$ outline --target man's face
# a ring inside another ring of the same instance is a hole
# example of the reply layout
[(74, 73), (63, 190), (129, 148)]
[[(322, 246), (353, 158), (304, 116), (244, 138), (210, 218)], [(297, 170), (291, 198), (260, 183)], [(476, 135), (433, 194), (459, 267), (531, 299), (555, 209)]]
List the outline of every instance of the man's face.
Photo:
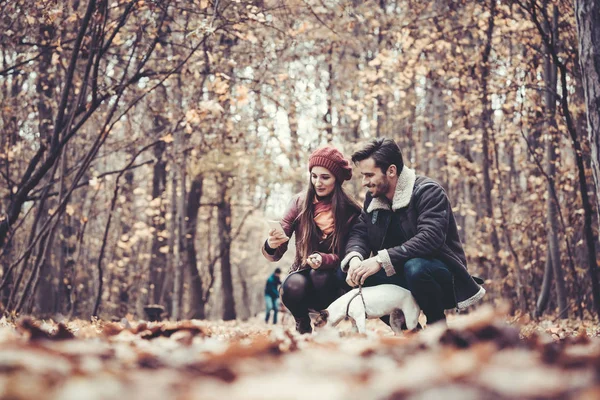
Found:
[(388, 178), (379, 167), (376, 167), (375, 162), (372, 158), (367, 158), (367, 159), (360, 161), (357, 165), (362, 177), (362, 185), (367, 188), (373, 197), (382, 197), (386, 195), (389, 190), (390, 184)]

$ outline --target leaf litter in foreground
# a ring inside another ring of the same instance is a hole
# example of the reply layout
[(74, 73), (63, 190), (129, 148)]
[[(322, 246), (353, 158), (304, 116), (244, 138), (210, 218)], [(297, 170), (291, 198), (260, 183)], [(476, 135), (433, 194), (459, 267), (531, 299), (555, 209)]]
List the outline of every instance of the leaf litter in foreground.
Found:
[(528, 321), (523, 325), (490, 307), (482, 307), (468, 315), (449, 318), (449, 327), (431, 326), (417, 333), (394, 337), (389, 329), (379, 321), (368, 321), (368, 332), (365, 336), (348, 332), (348, 323), (337, 330), (309, 335), (298, 335), (291, 325), (279, 326), (266, 325), (259, 320), (224, 322), (199, 321), (165, 322), (123, 321), (105, 323), (101, 321), (87, 322), (79, 320), (57, 323), (24, 318), (13, 324), (0, 319), (0, 398), (21, 399), (102, 399), (117, 398), (140, 399), (288, 399), (321, 398), (346, 400), (359, 399), (475, 399), (541, 399), (592, 399), (600, 396), (600, 339), (594, 324), (578, 321)]

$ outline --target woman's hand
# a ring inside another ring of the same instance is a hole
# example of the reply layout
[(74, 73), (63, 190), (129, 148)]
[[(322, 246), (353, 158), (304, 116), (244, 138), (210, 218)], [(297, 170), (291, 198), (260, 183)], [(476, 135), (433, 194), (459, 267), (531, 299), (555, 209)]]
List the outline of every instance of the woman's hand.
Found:
[(289, 239), (282, 230), (273, 229), (269, 231), (269, 236), (267, 240), (267, 242), (268, 246), (272, 249), (276, 249), (277, 248), (284, 243), (288, 241), (289, 241)]
[(321, 255), (317, 253), (313, 253), (307, 258), (306, 263), (313, 269), (317, 269), (321, 266), (322, 262), (322, 257)]

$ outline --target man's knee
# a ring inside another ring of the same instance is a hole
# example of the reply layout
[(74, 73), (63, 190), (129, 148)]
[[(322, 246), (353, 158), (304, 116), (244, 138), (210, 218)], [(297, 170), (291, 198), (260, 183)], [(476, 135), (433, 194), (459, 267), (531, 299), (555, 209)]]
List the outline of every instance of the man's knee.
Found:
[(406, 279), (409, 283), (414, 282), (420, 281), (426, 279), (430, 276), (430, 271), (428, 267), (429, 261), (425, 259), (419, 258), (414, 258), (405, 262), (404, 267), (404, 272)]

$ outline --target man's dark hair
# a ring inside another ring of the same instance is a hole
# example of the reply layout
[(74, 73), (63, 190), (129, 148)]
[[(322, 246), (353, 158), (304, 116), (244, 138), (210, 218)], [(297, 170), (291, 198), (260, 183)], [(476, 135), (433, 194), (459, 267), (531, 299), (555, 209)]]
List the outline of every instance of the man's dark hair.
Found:
[(281, 273), (281, 270), (278, 266), (274, 271), (275, 274), (280, 273)]
[(397, 168), (397, 173), (400, 174), (404, 166), (402, 154), (400, 149), (397, 144), (393, 140), (386, 138), (379, 138), (368, 143), (361, 149), (352, 154), (352, 162), (356, 164), (361, 161), (371, 158), (374, 160), (376, 167), (380, 168), (384, 174), (385, 174), (390, 165), (394, 164)]

